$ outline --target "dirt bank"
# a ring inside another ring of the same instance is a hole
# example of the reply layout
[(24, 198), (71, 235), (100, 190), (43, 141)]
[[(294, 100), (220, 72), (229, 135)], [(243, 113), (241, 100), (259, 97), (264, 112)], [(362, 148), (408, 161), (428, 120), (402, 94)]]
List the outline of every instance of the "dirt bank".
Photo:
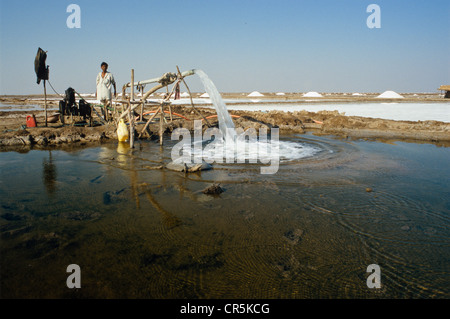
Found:
[[(398, 121), (351, 116), (345, 116), (335, 111), (322, 111), (317, 113), (304, 111), (289, 112), (275, 111), (266, 112), (252, 111), (229, 111), (233, 115), (239, 116), (232, 119), (236, 126), (245, 129), (252, 127), (256, 129), (278, 127), (282, 133), (303, 133), (311, 131), (318, 135), (336, 135), (351, 138), (361, 138), (412, 141), (432, 143), (444, 146), (450, 146), (450, 123), (434, 121)], [(12, 146), (42, 146), (75, 143), (83, 144), (104, 142), (117, 139), (115, 123), (90, 127), (67, 125), (63, 126), (58, 122), (43, 128), (44, 116), (44, 111), (9, 111), (0, 113), (0, 151)], [(173, 111), (190, 119), (186, 120), (174, 115), (174, 120), (170, 122), (168, 114), (165, 129), (166, 135), (179, 126), (193, 130), (193, 120), (202, 118), (189, 106), (173, 106)], [(141, 138), (148, 139), (158, 139), (159, 124), (157, 122), (149, 126), (149, 130), (143, 133)], [(39, 126), (35, 128), (24, 128), (26, 115), (35, 114)], [(210, 108), (196, 107), (205, 117), (215, 115), (215, 111)], [(216, 118), (211, 118), (207, 121), (212, 125), (218, 125)], [(141, 134), (144, 124), (137, 124), (137, 132)], [(23, 103), (23, 99), (9, 98), (17, 104)], [(145, 115), (144, 122), (150, 117)], [(208, 126), (204, 124), (204, 130)]]

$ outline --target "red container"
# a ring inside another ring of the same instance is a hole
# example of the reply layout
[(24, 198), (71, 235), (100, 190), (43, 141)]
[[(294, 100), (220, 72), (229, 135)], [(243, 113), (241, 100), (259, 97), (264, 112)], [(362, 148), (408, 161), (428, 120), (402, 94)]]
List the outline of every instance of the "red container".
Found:
[(35, 115), (28, 115), (26, 118), (26, 126), (29, 127), (35, 127), (37, 126), (36, 121)]

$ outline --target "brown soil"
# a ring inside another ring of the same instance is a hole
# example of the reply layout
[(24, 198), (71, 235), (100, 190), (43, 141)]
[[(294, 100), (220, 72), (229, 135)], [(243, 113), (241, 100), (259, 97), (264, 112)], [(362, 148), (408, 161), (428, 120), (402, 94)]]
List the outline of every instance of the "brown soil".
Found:
[[(349, 116), (345, 116), (335, 111), (322, 111), (317, 113), (304, 111), (289, 112), (275, 111), (268, 112), (248, 111), (230, 111), (231, 114), (241, 116), (233, 119), (236, 126), (246, 129), (251, 127), (257, 129), (264, 127), (269, 128), (276, 127), (280, 128), (280, 133), (304, 133), (310, 131), (317, 135), (335, 135), (349, 138), (378, 139), (385, 141), (397, 140), (432, 143), (444, 146), (450, 146), (450, 123), (434, 121), (398, 121)], [(44, 118), (44, 112), (14, 111), (0, 112), (0, 150), (13, 146), (43, 146), (75, 143), (82, 144), (103, 142), (117, 139), (115, 123), (92, 127), (74, 126), (67, 124), (63, 126), (58, 122), (43, 128)], [(187, 121), (174, 115), (174, 121), (170, 122), (169, 116), (166, 115), (165, 133), (169, 133), (176, 128), (183, 127), (193, 130), (193, 121)], [(193, 120), (202, 118), (188, 106), (172, 106), (173, 111)], [(23, 105), (32, 99), (28, 97), (10, 97), (0, 97), (1, 103), (12, 103), (16, 105)], [(144, 133), (141, 138), (158, 139), (159, 123), (149, 125), (149, 131)], [(25, 117), (33, 113), (37, 118), (38, 128), (20, 128), (26, 124)], [(215, 115), (215, 110), (208, 108), (196, 107), (205, 116)], [(419, 97), (421, 102), (439, 99), (436, 95)], [(211, 125), (217, 125), (217, 119), (213, 118), (208, 120)], [(143, 124), (138, 124), (136, 128), (138, 133), (142, 132)], [(224, 94), (226, 98), (239, 97), (239, 93), (229, 97)], [(293, 95), (286, 96), (287, 103)], [(363, 99), (359, 96), (351, 99)], [(149, 119), (147, 114), (144, 121)], [(336, 95), (336, 99), (343, 98)], [(344, 100), (348, 102), (349, 96)], [(206, 129), (206, 123), (202, 126)], [(95, 116), (94, 120), (99, 120)]]

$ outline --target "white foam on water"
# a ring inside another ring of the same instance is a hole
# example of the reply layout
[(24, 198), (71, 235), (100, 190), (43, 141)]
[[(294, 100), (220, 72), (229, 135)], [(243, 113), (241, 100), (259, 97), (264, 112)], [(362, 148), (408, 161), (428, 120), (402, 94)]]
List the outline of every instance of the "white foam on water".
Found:
[(283, 141), (277, 141), (278, 145), (280, 158), (280, 161), (289, 161), (312, 157), (322, 150), (315, 146), (314, 146), (299, 142)]
[(223, 163), (242, 163), (246, 162), (255, 163), (258, 161), (267, 163), (275, 159), (281, 162), (287, 162), (312, 157), (321, 151), (319, 147), (300, 142), (268, 140), (269, 141), (245, 141), (239, 138), (233, 141), (216, 140), (207, 146), (199, 147), (193, 147), (195, 143), (192, 144), (190, 149), (186, 150), (189, 157), (200, 157), (204, 160), (210, 163), (214, 162)]

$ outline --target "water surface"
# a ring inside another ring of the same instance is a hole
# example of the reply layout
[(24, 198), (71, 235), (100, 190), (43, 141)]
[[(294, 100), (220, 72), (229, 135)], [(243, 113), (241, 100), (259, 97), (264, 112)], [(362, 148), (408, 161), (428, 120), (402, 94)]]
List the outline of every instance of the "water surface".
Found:
[[(392, 144), (363, 141), (348, 141), (308, 135), (290, 135), (281, 139), (318, 151), (295, 161), (283, 160), (276, 175), (260, 175), (260, 164), (215, 164), (213, 170), (187, 174), (157, 168), (170, 161), (170, 148), (175, 142), (167, 140), (163, 149), (153, 142), (142, 142), (133, 150), (122, 144), (112, 143), (63, 151), (55, 149), (0, 153), (1, 296), (27, 298), (44, 297), (123, 298), (450, 298), (450, 214), (450, 169), (448, 163), (450, 149), (427, 144), (398, 143)], [(82, 274), (82, 289), (71, 290), (66, 287), (66, 266), (78, 263)], [(366, 267), (371, 264), (380, 264), (382, 289), (368, 289)], [(205, 195), (201, 191), (213, 183), (219, 183), (226, 191), (218, 196)]]

